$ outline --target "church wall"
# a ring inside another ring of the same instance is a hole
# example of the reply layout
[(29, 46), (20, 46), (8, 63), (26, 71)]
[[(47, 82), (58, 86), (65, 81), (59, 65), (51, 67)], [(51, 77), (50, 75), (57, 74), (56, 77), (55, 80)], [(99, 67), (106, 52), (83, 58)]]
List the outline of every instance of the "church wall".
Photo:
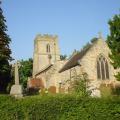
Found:
[(96, 44), (94, 44), (92, 48), (85, 54), (87, 55), (84, 55), (80, 62), (81, 62), (81, 65), (84, 66), (84, 71), (87, 73), (90, 80), (97, 80), (97, 59), (100, 54), (101, 54), (107, 59), (109, 66), (109, 70), (110, 80), (115, 80), (114, 74), (114, 70), (110, 63), (109, 55), (108, 57), (110, 51), (109, 48), (108, 48), (106, 43), (102, 40), (98, 40)]
[[(74, 76), (79, 75), (80, 75), (83, 73), (87, 73), (88, 77), (88, 79), (92, 82), (88, 85), (91, 86), (90, 89), (99, 89), (100, 83), (105, 81), (103, 80), (98, 80), (97, 77), (97, 59), (100, 54), (102, 54), (107, 60), (109, 64), (109, 72), (110, 80), (107, 81), (110, 82), (115, 80), (114, 73), (115, 75), (115, 71), (111, 64), (109, 63), (110, 61), (108, 54), (110, 53), (110, 51), (106, 43), (100, 38), (94, 44), (80, 60), (80, 62), (81, 66), (77, 66), (65, 71), (61, 73), (59, 73), (59, 71), (64, 65), (67, 61), (60, 61), (60, 53), (58, 45), (57, 37), (43, 36), (39, 36), (37, 40), (36, 38), (35, 44), (33, 68), (33, 74), (37, 73), (38, 72), (43, 68), (47, 66), (50, 62), (48, 58), (48, 55), (51, 54), (51, 63), (53, 63), (53, 64), (49, 69), (45, 70), (38, 75), (37, 74), (37, 78), (41, 78), (44, 84), (45, 88), (48, 88), (48, 90), (51, 86), (56, 88), (56, 92), (60, 92), (60, 88), (66, 92), (67, 92), (70, 85), (68, 81), (73, 80)], [(46, 53), (46, 46), (49, 42), (51, 48), (50, 53)], [(99, 96), (99, 91), (95, 92), (92, 93), (98, 96)]]
[[(101, 96), (100, 90), (100, 86), (101, 84), (105, 84), (106, 86), (111, 84), (113, 85), (118, 84), (114, 76), (114, 74), (115, 74), (117, 70), (114, 70), (113, 66), (110, 64), (110, 60), (109, 56), (110, 50), (105, 42), (104, 40), (103, 42), (103, 40), (99, 38), (97, 42), (96, 40), (97, 44), (96, 42), (83, 57), (80, 61), (82, 69), (82, 73), (83, 72), (87, 73), (88, 77), (88, 78), (90, 81), (88, 85), (88, 88), (91, 92), (91, 96), (97, 96), (97, 97)], [(100, 54), (104, 56), (107, 60), (109, 69), (109, 75), (110, 79), (108, 80), (99, 80), (97, 77), (97, 59)]]
[(60, 68), (61, 68), (66, 61), (56, 61), (56, 62), (49, 70), (42, 72), (39, 76), (38, 74), (37, 78), (42, 78), (44, 80), (45, 86), (46, 88), (50, 88), (50, 86), (55, 86), (56, 88), (56, 92), (59, 92), (59, 88), (61, 84), (66, 84), (66, 82), (69, 78), (70, 80), (70, 71), (66, 71), (62, 73), (59, 73)]
[[(38, 72), (49, 64), (52, 63), (54, 63), (58, 60), (60, 60), (60, 51), (58, 45), (58, 38), (57, 36), (45, 35), (41, 36), (43, 35), (38, 35), (35, 39), (34, 44), (34, 48), (33, 63), (33, 78), (37, 72), (38, 74)], [(47, 48), (47, 47), (48, 43), (50, 47), (50, 51), (48, 53)]]

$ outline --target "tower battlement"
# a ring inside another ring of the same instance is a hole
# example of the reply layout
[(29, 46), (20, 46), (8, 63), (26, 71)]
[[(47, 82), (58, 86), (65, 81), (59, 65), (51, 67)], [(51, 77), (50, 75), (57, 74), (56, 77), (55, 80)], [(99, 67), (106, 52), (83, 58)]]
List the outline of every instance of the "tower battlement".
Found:
[(35, 39), (36, 40), (49, 39), (54, 39), (52, 40), (58, 39), (58, 36), (56, 35), (44, 34), (43, 35), (39, 34), (38, 34)]
[(34, 44), (34, 48), (33, 63), (33, 76), (37, 73), (42, 69), (52, 63), (54, 63), (59, 60), (60, 60), (60, 53), (58, 41), (58, 36), (56, 35), (42, 34), (44, 35), (39, 34), (35, 37)]

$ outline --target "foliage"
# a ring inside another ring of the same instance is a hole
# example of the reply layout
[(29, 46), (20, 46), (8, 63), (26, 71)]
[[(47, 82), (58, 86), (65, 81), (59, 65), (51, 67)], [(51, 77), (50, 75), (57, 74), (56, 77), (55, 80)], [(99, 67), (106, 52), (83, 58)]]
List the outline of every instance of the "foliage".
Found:
[(95, 37), (93, 38), (92, 38), (90, 42), (89, 42), (85, 45), (83, 47), (81, 51), (84, 51), (89, 49), (92, 45), (93, 44), (99, 39)]
[(21, 66), (19, 70), (20, 76), (20, 82), (23, 86), (25, 89), (27, 87), (27, 83), (28, 77), (31, 77), (32, 75), (33, 59), (31, 58), (27, 59), (29, 60), (21, 60), (20, 62)]
[(95, 37), (91, 39), (91, 43), (93, 43), (97, 41), (99, 39)]
[(60, 60), (66, 60), (67, 56), (68, 55), (60, 55)]
[(81, 50), (76, 50), (76, 48), (70, 56), (71, 57), (75, 55), (77, 53), (79, 53), (84, 54), (95, 42), (99, 39), (95, 37), (92, 39), (91, 40), (91, 41), (84, 45)]
[(114, 83), (108, 84), (102, 83), (100, 86), (101, 97), (106, 98), (110, 98), (111, 97), (120, 95), (120, 85), (118, 84), (115, 85)]
[(120, 87), (115, 87), (117, 88), (112, 89), (112, 94), (117, 96), (120, 95)]
[(74, 49), (72, 53), (69, 57), (70, 58), (81, 51)]
[[(120, 68), (120, 14), (117, 15), (115, 15), (111, 20), (110, 19), (108, 23), (110, 27), (110, 35), (108, 35), (107, 39), (107, 43), (109, 47), (111, 50), (111, 54), (109, 56), (111, 60), (111, 64), (113, 65), (115, 69)], [(116, 76), (117, 80), (120, 80), (120, 77), (119, 72)]]
[(116, 79), (119, 81), (120, 81), (120, 72), (118, 72), (116, 76), (115, 74)]
[(88, 81), (87, 74), (85, 73), (81, 76), (82, 75), (78, 75), (73, 78), (74, 80), (73, 79), (71, 86), (72, 84), (73, 90), (77, 95), (84, 97), (82, 96), (86, 97), (90, 95), (90, 91), (88, 91), (88, 89), (87, 85)]
[(89, 49), (91, 47), (91, 43), (88, 42), (86, 45), (84, 45), (81, 51), (83, 51)]
[(108, 99), (94, 98), (85, 98), (77, 97), (77, 99), (75, 95), (64, 95), (48, 96), (50, 95), (44, 96), (36, 96), (28, 97), (21, 99), (19, 99), (17, 100), (8, 96), (6, 96), (0, 95), (0, 119), (3, 120), (119, 120), (120, 118), (120, 97)]
[(6, 87), (8, 83), (9, 81), (10, 83), (10, 70), (11, 68), (9, 64), (9, 61), (13, 59), (11, 58), (10, 54), (11, 56), (11, 51), (9, 47), (9, 45), (11, 41), (10, 37), (8, 36), (6, 32), (7, 32), (7, 27), (5, 23), (6, 23), (5, 17), (3, 16), (3, 12), (1, 6), (1, 1), (0, 4), (0, 91), (5, 91)]
[(25, 95), (29, 95), (27, 96), (32, 95), (38, 95), (39, 93), (40, 88), (28, 88), (30, 89), (26, 89), (25, 94)]

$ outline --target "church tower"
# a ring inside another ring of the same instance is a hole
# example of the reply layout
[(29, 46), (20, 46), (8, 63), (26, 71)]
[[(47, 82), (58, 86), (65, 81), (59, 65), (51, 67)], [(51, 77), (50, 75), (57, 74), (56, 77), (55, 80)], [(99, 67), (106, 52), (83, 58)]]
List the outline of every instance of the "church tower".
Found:
[(60, 53), (58, 43), (58, 37), (56, 36), (54, 36), (46, 34), (44, 35), (37, 35), (34, 41), (34, 48), (33, 63), (33, 77), (35, 77), (35, 73), (36, 74), (41, 70), (45, 68), (47, 66), (51, 64), (53, 64), (57, 61), (60, 60)]

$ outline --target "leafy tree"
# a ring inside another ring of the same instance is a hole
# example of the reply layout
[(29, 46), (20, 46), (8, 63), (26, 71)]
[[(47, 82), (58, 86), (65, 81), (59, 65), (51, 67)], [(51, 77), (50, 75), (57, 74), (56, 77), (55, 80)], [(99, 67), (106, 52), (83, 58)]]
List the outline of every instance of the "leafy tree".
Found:
[(13, 59), (11, 58), (10, 54), (11, 56), (11, 51), (9, 47), (9, 45), (11, 41), (10, 37), (8, 36), (6, 32), (7, 32), (7, 27), (5, 23), (6, 23), (5, 17), (3, 16), (3, 12), (1, 6), (1, 1), (0, 4), (0, 91), (5, 91), (6, 87), (8, 83), (9, 81), (10, 83), (10, 68), (9, 61)]
[(88, 90), (88, 84), (89, 80), (88, 79), (88, 75), (85, 73), (82, 74), (84, 75), (78, 75), (73, 77), (73, 81), (71, 81), (71, 86), (73, 90), (73, 92), (74, 92), (80, 96), (81, 96), (85, 97), (90, 96), (91, 92), (92, 91)]
[(67, 56), (68, 55), (60, 55), (60, 60), (66, 60)]
[(27, 87), (27, 83), (28, 77), (31, 77), (32, 75), (33, 59), (31, 58), (27, 60), (22, 60), (20, 61), (21, 65), (20, 70), (19, 68), (20, 78), (20, 82), (23, 86), (25, 89)]
[(74, 49), (72, 53), (69, 57), (70, 58), (81, 51)]
[(87, 44), (83, 46), (82, 51), (83, 51), (90, 48), (91, 44), (91, 43), (88, 42)]
[(99, 39), (95, 37), (91, 39), (91, 43), (93, 43), (97, 41)]
[(70, 56), (71, 57), (75, 55), (77, 53), (81, 53), (82, 54), (88, 50), (94, 43), (95, 42), (99, 39), (95, 37), (93, 38), (92, 38), (90, 42), (86, 43), (82, 48), (83, 49), (79, 50), (74, 49), (74, 50)]
[[(120, 14), (117, 15), (115, 15), (111, 20), (110, 19), (108, 23), (110, 27), (110, 35), (108, 35), (107, 39), (107, 43), (109, 47), (111, 50), (111, 54), (109, 56), (111, 60), (111, 63), (115, 69), (116, 69), (120, 68)], [(120, 73), (119, 73), (115, 75), (118, 81), (119, 80), (120, 82)]]

